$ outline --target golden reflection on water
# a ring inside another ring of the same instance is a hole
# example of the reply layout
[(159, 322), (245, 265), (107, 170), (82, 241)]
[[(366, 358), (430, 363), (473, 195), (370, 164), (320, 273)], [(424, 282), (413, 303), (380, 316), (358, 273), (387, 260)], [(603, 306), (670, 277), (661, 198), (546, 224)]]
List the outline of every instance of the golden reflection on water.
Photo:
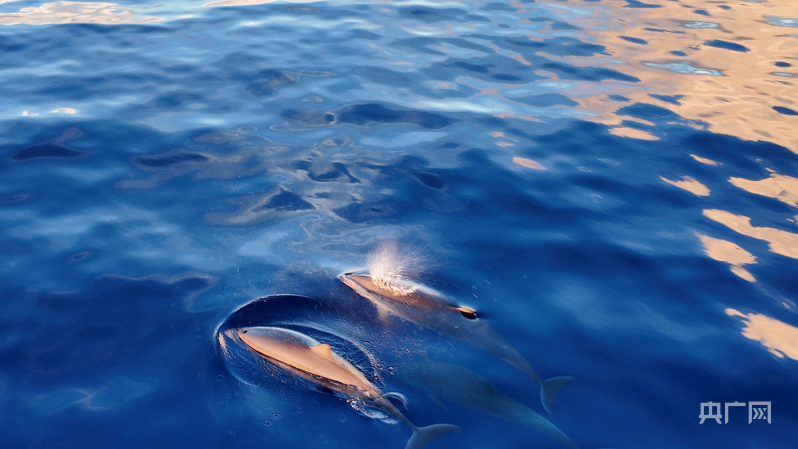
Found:
[(610, 128), (609, 132), (614, 135), (622, 137), (626, 137), (631, 138), (642, 140), (647, 140), (651, 141), (655, 140), (659, 140), (659, 137), (655, 136), (650, 133), (646, 131), (627, 127), (619, 126), (619, 127)]
[(726, 211), (718, 210), (704, 210), (704, 215), (710, 219), (725, 225), (734, 231), (747, 236), (768, 242), (770, 251), (782, 255), (792, 258), (798, 259), (798, 235), (790, 232), (768, 227), (757, 227), (750, 225), (751, 218), (740, 215), (736, 215)]
[(701, 157), (693, 154), (689, 155), (692, 157), (697, 161), (701, 163), (706, 165), (717, 166), (718, 164), (716, 161), (706, 158)]
[(527, 168), (539, 170), (546, 170), (546, 168), (539, 163), (533, 160), (525, 158), (519, 157), (512, 157), (512, 161), (516, 164)]
[(756, 264), (756, 257), (736, 244), (732, 242), (703, 235), (697, 234), (703, 245), (707, 256), (715, 260), (731, 264), (730, 270), (736, 275), (750, 282), (755, 282), (754, 276), (743, 267), (743, 265), (752, 264)]
[(798, 179), (789, 176), (781, 175), (771, 171), (772, 173), (770, 177), (757, 181), (733, 177), (729, 179), (729, 182), (738, 187), (751, 193), (765, 196), (773, 198), (793, 206), (798, 207)]
[(679, 181), (673, 181), (666, 178), (660, 176), (660, 179), (667, 183), (692, 193), (698, 196), (710, 196), (710, 189), (700, 182), (689, 176), (683, 176), (683, 180)]
[(742, 330), (742, 335), (749, 339), (758, 341), (767, 348), (769, 352), (780, 358), (784, 358), (785, 355), (791, 359), (798, 360), (798, 328), (770, 317), (760, 314), (756, 314), (750, 313), (746, 315), (734, 309), (729, 308), (725, 311), (727, 315), (740, 317), (747, 320), (744, 323), (746, 327)]
[[(798, 111), (798, 91), (794, 86), (796, 73), (794, 67), (780, 68), (773, 64), (780, 61), (798, 66), (798, 30), (785, 26), (791, 23), (771, 19), (792, 17), (798, 14), (795, 0), (772, 0), (761, 3), (705, 0), (683, 1), (645, 0), (646, 4), (658, 6), (654, 8), (625, 8), (601, 9), (601, 3), (593, 5), (575, 1), (562, 2), (573, 7), (600, 10), (604, 13), (579, 18), (579, 25), (589, 24), (585, 31), (595, 43), (606, 46), (612, 57), (622, 63), (611, 67), (642, 80), (624, 87), (620, 93), (632, 101), (653, 104), (670, 110), (687, 119), (706, 124), (709, 131), (735, 136), (750, 141), (765, 140), (784, 146), (798, 154), (798, 117), (781, 114), (773, 107), (783, 107)], [(581, 105), (599, 116), (594, 120), (609, 124), (618, 124), (619, 118), (613, 115), (623, 104), (606, 101), (605, 94), (580, 99)], [(740, 51), (715, 47), (720, 43)], [(575, 58), (566, 57), (573, 66)], [(660, 95), (660, 100), (648, 94)]]

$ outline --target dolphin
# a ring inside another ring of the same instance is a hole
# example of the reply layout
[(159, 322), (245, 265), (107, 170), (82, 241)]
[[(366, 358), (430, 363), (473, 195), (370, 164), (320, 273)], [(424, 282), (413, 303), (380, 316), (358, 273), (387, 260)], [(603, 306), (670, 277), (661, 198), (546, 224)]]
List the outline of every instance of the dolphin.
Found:
[(496, 417), (518, 423), (550, 436), (571, 449), (579, 449), (561, 430), (542, 416), (504, 393), (478, 374), (464, 367), (451, 363), (430, 361), (399, 366), (395, 376), (401, 382), (424, 391), (434, 403), (445, 408), (441, 400), (451, 402)]
[(555, 377), (543, 381), (527, 361), (505, 339), (479, 318), (475, 310), (454, 304), (447, 300), (439, 293), (427, 287), (401, 279), (391, 279), (387, 281), (376, 280), (365, 271), (342, 273), (338, 278), (357, 293), (372, 302), (375, 306), (381, 319), (386, 320), (388, 315), (393, 315), (453, 337), (483, 349), (500, 358), (519, 369), (540, 385), (542, 405), (549, 414), (553, 414), (552, 403), (561, 386), (576, 379), (569, 376)]
[(315, 340), (308, 336), (295, 331), (273, 327), (250, 327), (237, 329), (237, 334), (242, 342), (264, 360), (297, 376), (353, 401), (372, 405), (389, 417), (407, 425), (413, 433), (405, 449), (420, 449), (436, 438), (452, 431), (461, 431), (459, 427), (449, 424), (437, 424), (426, 427), (416, 427), (360, 372), (355, 367), (331, 350), (330, 346)]

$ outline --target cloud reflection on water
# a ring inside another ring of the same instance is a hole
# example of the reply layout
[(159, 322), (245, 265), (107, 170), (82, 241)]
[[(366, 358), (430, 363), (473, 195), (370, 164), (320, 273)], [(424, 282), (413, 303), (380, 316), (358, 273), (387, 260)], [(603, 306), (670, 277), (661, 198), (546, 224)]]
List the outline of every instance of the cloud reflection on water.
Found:
[(104, 2), (63, 2), (46, 3), (40, 6), (23, 8), (17, 13), (0, 13), (0, 25), (12, 25), (19, 24), (40, 25), (74, 23), (124, 24), (154, 22), (165, 20), (158, 17), (145, 17), (137, 18), (137, 14), (129, 10), (130, 6)]

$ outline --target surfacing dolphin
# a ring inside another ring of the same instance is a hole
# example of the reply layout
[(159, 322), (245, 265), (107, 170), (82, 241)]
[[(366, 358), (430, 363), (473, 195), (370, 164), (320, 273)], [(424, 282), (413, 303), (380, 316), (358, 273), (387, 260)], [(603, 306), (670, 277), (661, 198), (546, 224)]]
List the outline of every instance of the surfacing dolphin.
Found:
[(567, 376), (551, 378), (543, 381), (527, 361), (506, 340), (480, 319), (473, 309), (452, 304), (435, 291), (426, 287), (401, 279), (393, 279), (388, 282), (373, 279), (367, 271), (346, 272), (339, 276), (342, 282), (375, 305), (381, 318), (385, 320), (388, 315), (393, 315), (453, 337), (483, 349), (502, 359), (521, 370), (540, 385), (541, 401), (545, 410), (552, 415), (552, 401), (561, 387), (576, 378)]
[(451, 402), (496, 417), (518, 423), (550, 436), (571, 449), (579, 449), (560, 429), (536, 412), (502, 392), (478, 374), (464, 367), (451, 363), (430, 361), (399, 366), (395, 375), (399, 381), (423, 391), (439, 406), (443, 406), (441, 400)]
[(461, 430), (457, 426), (446, 424), (438, 424), (425, 427), (416, 427), (360, 372), (348, 362), (332, 351), (330, 346), (319, 342), (308, 336), (295, 331), (273, 327), (251, 327), (237, 329), (237, 335), (244, 344), (264, 360), (307, 381), (314, 383), (347, 399), (364, 403), (379, 410), (389, 417), (407, 425), (413, 433), (405, 449), (419, 449), (438, 437), (447, 433)]

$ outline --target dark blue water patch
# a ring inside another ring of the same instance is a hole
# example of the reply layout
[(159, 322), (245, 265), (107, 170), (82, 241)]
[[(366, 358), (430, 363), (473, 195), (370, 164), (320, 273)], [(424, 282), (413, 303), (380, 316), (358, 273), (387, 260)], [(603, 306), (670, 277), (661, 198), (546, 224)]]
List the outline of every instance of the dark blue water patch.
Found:
[(0, 205), (8, 205), (12, 204), (19, 203), (26, 201), (32, 196), (28, 193), (19, 193), (17, 194), (7, 195), (0, 198)]
[(314, 169), (310, 161), (297, 161), (292, 164), (295, 169), (306, 171), (310, 179), (317, 182), (328, 182), (339, 181), (345, 178), (348, 183), (362, 183), (359, 179), (352, 175), (346, 166), (342, 163), (336, 162), (327, 167), (328, 170), (322, 173), (318, 173), (319, 170)]
[(457, 89), (448, 89), (442, 90), (429, 88), (417, 82), (416, 78), (410, 74), (402, 72), (391, 70), (387, 68), (372, 66), (364, 66), (355, 70), (352, 75), (360, 79), (365, 83), (379, 82), (381, 84), (399, 86), (397, 85), (405, 86), (418, 95), (429, 98), (467, 98), (478, 92), (477, 90), (465, 84), (458, 85)]
[(541, 64), (541, 68), (556, 73), (561, 79), (576, 80), (599, 81), (611, 79), (635, 83), (640, 82), (640, 79), (612, 69), (591, 67), (577, 67), (555, 62)]
[(54, 75), (47, 77), (42, 77), (41, 82), (34, 87), (26, 83), (24, 79), (15, 80), (4, 87), (15, 90), (25, 98), (34, 98), (45, 97), (53, 99), (82, 101), (88, 98), (103, 95), (110, 90), (119, 89), (132, 91), (155, 85), (166, 85), (170, 84), (166, 77), (150, 73), (129, 73), (97, 77)]
[(512, 100), (532, 106), (541, 107), (566, 106), (578, 106), (579, 103), (562, 94), (554, 93), (545, 93), (547, 94), (528, 95), (530, 96), (512, 98)]
[(260, 56), (254, 55), (250, 53), (240, 52), (232, 52), (225, 55), (219, 59), (210, 63), (213, 66), (227, 70), (234, 69), (241, 70), (243, 69), (247, 71), (251, 70), (255, 70), (268, 64), (268, 60)]
[(268, 202), (253, 209), (253, 212), (260, 212), (268, 210), (290, 211), (307, 210), (315, 209), (313, 205), (303, 199), (298, 195), (286, 190), (281, 189), (281, 192), (273, 196)]
[(424, 172), (415, 174), (415, 176), (420, 182), (428, 187), (435, 189), (441, 189), (445, 187), (445, 182), (439, 178), (436, 174), (432, 173), (422, 173)]
[(777, 112), (784, 115), (794, 116), (798, 115), (798, 113), (794, 110), (785, 107), (779, 106), (773, 106), (773, 109)]
[(613, 101), (620, 102), (628, 102), (632, 100), (622, 95), (616, 94), (612, 94), (607, 96), (607, 98)]
[(534, 23), (538, 23), (549, 22), (551, 30), (557, 31), (576, 30), (581, 30), (581, 28), (570, 24), (566, 22), (559, 21), (548, 17), (531, 17), (526, 20)]
[(173, 94), (170, 94), (156, 98), (149, 106), (160, 109), (173, 109), (180, 108), (193, 103), (205, 103), (205, 99), (199, 95), (186, 93), (177, 93)]
[(77, 253), (71, 254), (64, 259), (64, 263), (69, 264), (79, 263), (84, 261), (88, 259), (92, 256), (92, 253), (88, 251), (83, 251)]
[(777, 67), (782, 67), (784, 68), (793, 66), (791, 64), (786, 62), (779, 61), (774, 63)]
[(309, 14), (317, 14), (323, 11), (322, 9), (305, 5), (281, 5), (276, 7), (278, 10), (293, 13), (306, 15)]
[(257, 97), (272, 95), (278, 89), (287, 85), (295, 84), (298, 80), (297, 76), (282, 70), (269, 69), (261, 72), (256, 75), (252, 81), (243, 91)]
[(332, 164), (334, 168), (335, 168), (343, 174), (349, 178), (349, 182), (352, 183), (361, 183), (361, 181), (350, 173), (348, 169), (344, 164), (339, 162), (336, 162)]
[(487, 81), (515, 81), (519, 83), (528, 82), (543, 78), (535, 74), (533, 68), (522, 64), (516, 60), (502, 57), (486, 57), (484, 58), (456, 59), (450, 59), (445, 62), (436, 63), (424, 70), (429, 76), (443, 80), (454, 80), (459, 74), (466, 73), (476, 78)]
[(623, 7), (626, 8), (659, 8), (663, 7), (661, 5), (651, 4), (644, 3), (637, 0), (624, 0), (627, 4)]
[(489, 47), (460, 38), (449, 38), (439, 39), (427, 37), (413, 37), (415, 38), (397, 39), (387, 45), (405, 48), (414, 52), (419, 52), (434, 55), (444, 56), (446, 54), (428, 47), (432, 46), (436, 46), (443, 43), (470, 50), (485, 52), (491, 51)]
[(357, 125), (363, 125), (374, 122), (377, 123), (407, 123), (417, 125), (426, 129), (439, 129), (444, 128), (452, 124), (454, 120), (441, 115), (424, 111), (393, 109), (377, 104), (357, 104), (343, 107), (338, 114), (338, 121), (345, 123), (349, 123)]
[(666, 102), (672, 104), (673, 104), (678, 106), (682, 104), (678, 101), (685, 96), (683, 95), (670, 95), (672, 96), (653, 94), (649, 94), (650, 97)]
[(375, 41), (383, 39), (383, 36), (376, 34), (366, 30), (353, 30), (350, 35), (350, 39), (361, 39)]
[[(215, 418), (207, 412), (205, 401), (192, 396), (190, 392), (215, 390), (215, 394), (224, 396), (225, 388), (213, 379), (225, 370), (205, 348), (210, 343), (206, 328), (216, 318), (207, 312), (187, 313), (184, 304), (213, 284), (209, 277), (189, 275), (182, 278), (158, 278), (130, 279), (119, 276), (103, 276), (78, 293), (14, 294), (16, 298), (27, 301), (37, 318), (33, 320), (3, 320), (4, 336), (24, 335), (0, 349), (0, 370), (25, 380), (20, 385), (24, 391), (4, 398), (19, 406), (19, 413), (6, 417), (2, 441), (31, 441), (22, 424), (38, 416), (54, 417), (55, 421), (37, 434), (35, 442), (46, 446), (63, 445), (66, 437), (71, 444), (89, 447), (113, 445), (134, 419), (137, 431), (128, 435), (122, 447), (133, 447), (155, 438), (169, 445), (189, 441), (198, 447), (224, 438), (225, 432), (213, 431)], [(176, 413), (177, 409), (163, 404), (191, 404), (185, 413)], [(37, 398), (26, 407), (19, 402), (24, 395)], [(164, 414), (155, 417), (146, 411), (161, 410)], [(171, 423), (167, 432), (162, 427), (165, 418)], [(167, 358), (176, 369), (164, 369)], [(102, 425), (97, 422), (98, 412), (102, 414)]]
[(362, 126), (371, 123), (404, 123), (413, 124), (426, 129), (443, 129), (456, 121), (443, 115), (422, 111), (390, 108), (379, 104), (368, 103), (344, 106), (337, 111), (322, 111), (289, 109), (281, 113), (283, 117), (297, 123), (307, 126), (317, 127), (346, 123)]
[(390, 221), (401, 218), (406, 220), (411, 206), (392, 198), (369, 203), (365, 202), (354, 202), (344, 207), (333, 210), (338, 216), (352, 223), (364, 223), (376, 221)]
[(535, 41), (519, 39), (502, 39), (497, 43), (516, 48), (520, 48), (519, 52), (526, 57), (532, 57), (539, 51), (545, 51), (554, 55), (561, 56), (583, 56), (610, 55), (605, 46), (585, 42), (575, 38), (569, 37), (555, 37), (557, 38), (546, 39), (542, 41)]
[(491, 20), (479, 15), (471, 14), (463, 10), (454, 8), (431, 8), (419, 6), (412, 7), (398, 8), (397, 10), (400, 16), (407, 19), (417, 20), (429, 23), (441, 21), (454, 22), (487, 22)]
[(725, 166), (735, 169), (740, 171), (742, 178), (743, 173), (761, 173), (761, 164), (755, 160), (759, 158), (765, 158), (775, 163), (791, 163), (792, 157), (790, 151), (781, 146), (766, 141), (748, 142), (731, 136), (716, 134), (704, 131), (691, 133), (685, 136), (681, 144), (688, 148), (694, 148), (705, 157), (716, 160), (722, 160)]
[(626, 36), (619, 36), (620, 38), (625, 40), (631, 42), (642, 45), (648, 45), (648, 42), (643, 39)]
[(516, 12), (517, 9), (506, 3), (492, 2), (494, 3), (488, 3), (480, 7), (479, 10), (486, 11), (495, 11), (512, 12)]
[(719, 40), (711, 40), (703, 43), (708, 46), (730, 50), (738, 52), (748, 52), (749, 50), (748, 48), (742, 45), (730, 42)]
[[(26, 338), (19, 345), (3, 348), (1, 358), (4, 371), (26, 371), (26, 382), (53, 386), (80, 379), (86, 375), (85, 369), (102, 359), (104, 371), (123, 364), (133, 363), (155, 346), (168, 343), (175, 333), (182, 333), (195, 322), (194, 318), (185, 314), (181, 302), (212, 286), (214, 281), (208, 275), (186, 275), (171, 280), (154, 277), (137, 280), (114, 276), (102, 276), (92, 286), (77, 293), (62, 294), (48, 293), (41, 294), (31, 302), (39, 312), (37, 321), (15, 323), (14, 329), (25, 329)], [(163, 320), (171, 322), (171, 326), (163, 326)], [(52, 335), (61, 335), (57, 340), (52, 340)], [(117, 298), (113, 302), (107, 298)]]
[(21, 51), (27, 48), (27, 45), (22, 42), (16, 41), (11, 38), (13, 37), (5, 36), (0, 36), (0, 50), (4, 53), (11, 53)]
[(637, 103), (622, 108), (615, 112), (618, 115), (627, 115), (650, 121), (657, 123), (676, 121), (682, 121), (682, 119), (675, 113), (667, 109), (655, 105), (644, 103)]
[(194, 153), (182, 151), (177, 151), (177, 152), (156, 156), (141, 156), (133, 158), (134, 163), (141, 166), (152, 168), (160, 168), (183, 163), (200, 163), (208, 161), (207, 157), (199, 153)]
[(681, 57), (687, 56), (687, 53), (680, 51), (672, 51), (668, 53), (678, 56), (683, 56)]
[(703, 10), (694, 10), (693, 12), (697, 14), (705, 16), (709, 16), (710, 15), (707, 11)]
[(643, 28), (648, 31), (665, 33), (682, 34), (686, 34), (685, 32), (681, 31), (670, 30), (654, 28), (646, 27), (648, 28)]
[(62, 158), (66, 159), (77, 158), (85, 155), (85, 153), (72, 149), (60, 144), (48, 142), (31, 146), (24, 148), (13, 155), (11, 159), (15, 161), (21, 161), (42, 158)]
[(725, 10), (730, 10), (733, 8), (727, 5), (719, 5), (718, 7)]

